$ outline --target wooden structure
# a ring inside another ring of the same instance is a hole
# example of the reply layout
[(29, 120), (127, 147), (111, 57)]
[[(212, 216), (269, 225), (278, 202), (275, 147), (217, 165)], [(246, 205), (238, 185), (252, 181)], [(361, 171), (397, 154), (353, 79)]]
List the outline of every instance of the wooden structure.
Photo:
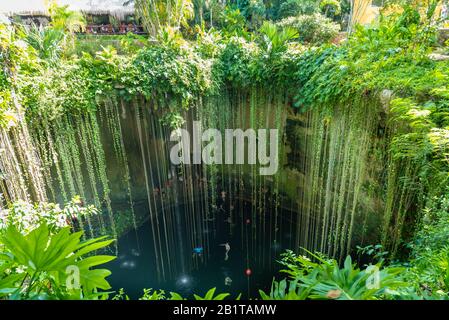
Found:
[[(125, 34), (129, 32), (137, 34), (145, 34), (144, 30), (135, 17), (133, 4), (123, 6), (123, 0), (60, 0), (56, 3), (63, 6), (67, 5), (69, 10), (78, 11), (82, 12), (86, 19), (87, 24), (84, 32), (88, 34)], [(48, 0), (15, 0), (13, 1), (0, 1), (0, 13), (8, 17), (11, 21), (29, 25), (33, 24), (41, 26), (45, 26), (49, 24), (50, 18), (48, 11)]]

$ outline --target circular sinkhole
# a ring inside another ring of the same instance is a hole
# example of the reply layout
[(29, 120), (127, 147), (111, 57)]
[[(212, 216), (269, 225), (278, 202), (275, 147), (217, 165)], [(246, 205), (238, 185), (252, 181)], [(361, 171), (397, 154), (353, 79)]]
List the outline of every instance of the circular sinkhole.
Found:
[[(286, 209), (275, 212), (268, 211), (262, 216), (255, 216), (251, 210), (252, 205), (247, 201), (237, 201), (235, 206), (225, 206), (215, 214), (215, 219), (204, 218), (200, 235), (194, 235), (189, 227), (189, 209), (187, 204), (179, 205), (176, 210), (179, 219), (175, 235), (161, 229), (152, 228), (150, 218), (136, 230), (131, 230), (119, 237), (117, 258), (106, 266), (113, 272), (109, 279), (114, 291), (118, 291), (121, 287), (132, 300), (142, 296), (144, 288), (163, 289), (167, 295), (172, 291), (191, 298), (194, 294), (203, 295), (211, 288), (216, 288), (216, 293), (230, 293), (233, 298), (241, 294), (243, 298), (257, 298), (259, 289), (269, 291), (275, 273), (281, 266), (275, 261), (280, 258), (280, 254), (290, 247), (294, 237), (289, 229), (296, 223), (291, 218), (296, 216)], [(173, 246), (165, 246), (164, 239), (173, 239)], [(278, 215), (277, 225), (273, 225), (275, 213)], [(155, 243), (154, 237), (162, 239), (161, 243)], [(159, 244), (167, 251), (162, 253)], [(204, 242), (193, 240), (202, 238)], [(282, 228), (284, 232), (278, 232)]]

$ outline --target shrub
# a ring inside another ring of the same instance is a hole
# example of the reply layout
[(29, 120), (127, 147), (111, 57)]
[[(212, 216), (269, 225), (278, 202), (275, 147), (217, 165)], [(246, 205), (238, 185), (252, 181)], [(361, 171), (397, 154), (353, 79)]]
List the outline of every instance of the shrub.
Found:
[(265, 16), (266, 12), (266, 8), (264, 2), (260, 0), (249, 0), (248, 5), (244, 8), (243, 13), (246, 18), (248, 22), (248, 26), (252, 29), (254, 29), (258, 27), (263, 23)]
[(84, 217), (98, 214), (98, 210), (94, 206), (90, 205), (85, 207), (82, 206), (82, 200), (78, 197), (74, 197), (71, 202), (67, 203), (64, 208), (61, 208), (59, 204), (49, 203), (39, 203), (33, 204), (23, 201), (18, 201), (12, 204), (6, 209), (0, 209), (0, 232), (11, 226), (15, 226), (20, 232), (25, 234), (33, 230), (43, 223), (46, 223), (52, 231), (56, 231), (60, 229), (71, 225), (73, 220), (75, 219), (80, 222), (82, 221)]
[(335, 0), (322, 0), (319, 6), (322, 13), (327, 17), (334, 19), (341, 14), (341, 6), (339, 1)]
[(318, 13), (311, 15), (304, 15), (293, 17), (286, 18), (277, 23), (279, 27), (289, 27), (293, 28), (298, 31), (299, 35), (298, 40), (304, 43), (316, 44), (328, 42), (336, 37), (340, 29), (339, 25), (335, 23), (331, 20)]
[(95, 251), (108, 246), (113, 240), (105, 240), (105, 237), (81, 241), (82, 232), (71, 233), (69, 226), (61, 229), (54, 234), (46, 223), (42, 224), (30, 232), (24, 235), (13, 224), (5, 230), (0, 230), (0, 298), (12, 299), (16, 300), (21, 299), (95, 299), (99, 297), (107, 298), (107, 293), (102, 293), (98, 290), (107, 290), (111, 288), (106, 278), (112, 273), (106, 269), (93, 269), (93, 267), (106, 263), (114, 259), (116, 257), (104, 255), (92, 255)]
[(443, 295), (449, 291), (449, 241), (448, 237), (449, 231), (449, 197), (445, 195), (442, 197), (431, 199), (420, 224), (416, 233), (414, 241), (410, 244), (412, 250), (411, 255), (412, 258), (411, 263), (412, 267), (409, 274), (410, 279), (416, 286), (418, 291), (423, 295), (435, 293)]
[(243, 35), (246, 25), (245, 16), (241, 13), (240, 9), (227, 6), (221, 13), (219, 19), (219, 24), (225, 34), (234, 35)]
[[(322, 299), (345, 300), (373, 300), (398, 294), (396, 290), (406, 287), (406, 283), (402, 281), (400, 275), (404, 270), (404, 268), (398, 267), (383, 267), (380, 262), (375, 265), (370, 265), (365, 269), (358, 268), (352, 261), (351, 257), (347, 256), (341, 268), (337, 260), (327, 258), (321, 254), (315, 254), (309, 253), (315, 261), (312, 260), (305, 256), (297, 255), (291, 251), (287, 251), (280, 262), (286, 269), (281, 271), (288, 274), (291, 279), (288, 293), (284, 294), (286, 287), (286, 282), (282, 281), (278, 283), (274, 282), (270, 296), (284, 299), (290, 296), (296, 299)], [(295, 284), (301, 289), (295, 291)], [(262, 299), (268, 296), (261, 293)]]
[(278, 19), (281, 19), (294, 16), (303, 15), (310, 15), (318, 12), (318, 8), (317, 1), (313, 0), (287, 0), (280, 5), (278, 15)]

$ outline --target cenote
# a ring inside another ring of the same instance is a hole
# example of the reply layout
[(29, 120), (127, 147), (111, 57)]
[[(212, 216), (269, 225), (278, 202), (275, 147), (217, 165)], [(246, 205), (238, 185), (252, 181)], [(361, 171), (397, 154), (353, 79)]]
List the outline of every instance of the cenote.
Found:
[[(208, 239), (206, 247), (201, 241), (192, 246), (187, 233), (191, 231), (185, 227), (187, 222), (185, 218), (188, 208), (182, 205), (175, 210), (180, 216), (179, 241), (176, 246), (171, 249), (169, 258), (173, 266), (167, 266), (164, 280), (158, 275), (158, 271), (154, 263), (156, 259), (152, 239), (151, 223), (147, 221), (136, 231), (132, 230), (120, 237), (118, 241), (119, 253), (117, 259), (106, 266), (113, 272), (110, 281), (113, 288), (117, 290), (123, 288), (130, 298), (137, 298), (141, 296), (144, 288), (158, 288), (179, 293), (187, 297), (192, 297), (193, 293), (204, 293), (215, 286), (219, 292), (228, 292), (236, 296), (242, 293), (242, 298), (253, 298), (257, 296), (259, 289), (266, 290), (270, 289), (274, 274), (278, 271), (279, 267), (274, 261), (279, 258), (279, 254), (290, 247), (292, 240), (292, 236), (287, 227), (292, 225), (292, 213), (287, 211), (280, 212), (281, 223), (286, 230), (280, 240), (270, 239), (270, 236), (254, 239), (255, 232), (254, 223), (269, 223), (269, 221), (251, 221), (250, 205), (244, 201), (236, 200), (236, 204), (231, 211), (229, 203), (224, 206), (225, 210), (220, 210), (213, 221), (207, 220), (204, 225), (203, 240)], [(224, 244), (230, 244), (230, 249), (226, 257), (226, 250)], [(194, 250), (199, 247), (203, 250)]]
[[(120, 14), (112, 14), (109, 7), (89, 14), (53, 4), (40, 16), (23, 20), (21, 15), (0, 14), (0, 299), (140, 299), (144, 300), (213, 299), (374, 299), (449, 299), (449, 88), (448, 28), (437, 30), (445, 20), (437, 16), (449, 11), (437, 2), (409, 1), (403, 6), (388, 7), (371, 25), (357, 25), (356, 3), (371, 10), (370, 1), (230, 1), (193, 2), (186, 0), (135, 0)], [(314, 12), (282, 16), (303, 3), (316, 4)], [(195, 134), (196, 127), (213, 133), (207, 142)], [(193, 14), (181, 18), (172, 8), (181, 5)], [(188, 132), (180, 142), (173, 138), (176, 132)], [(207, 162), (195, 150), (210, 152)], [(224, 150), (209, 149), (211, 139)]]
[[(19, 170), (30, 170), (26, 180), (17, 178), (18, 184), (9, 184), (11, 196), (28, 190), (31, 180), (34, 196), (66, 204), (73, 196), (80, 195), (86, 205), (93, 203), (102, 213), (83, 216), (77, 220), (87, 239), (104, 235), (117, 239), (106, 252), (118, 258), (105, 265), (113, 273), (108, 279), (115, 292), (122, 288), (130, 298), (138, 299), (146, 288), (162, 289), (189, 297), (212, 288), (246, 298), (257, 298), (260, 290), (269, 292), (274, 278), (279, 277), (281, 254), (288, 249), (303, 253), (319, 251), (341, 262), (359, 246), (386, 241), (394, 251), (399, 247), (400, 235), (384, 220), (396, 210), (403, 210), (413, 198), (415, 190), (409, 189), (403, 180), (388, 180), (382, 171), (393, 167), (387, 161), (388, 151), (383, 147), (390, 137), (386, 134), (385, 110), (379, 102), (361, 100), (351, 105), (334, 106), (333, 111), (318, 108), (310, 111), (292, 111), (292, 97), (286, 90), (257, 86), (249, 88), (223, 88), (218, 93), (197, 99), (194, 107), (182, 111), (182, 128), (192, 133), (192, 124), (199, 121), (204, 128), (214, 128), (222, 133), (227, 129), (279, 129), (277, 172), (272, 175), (260, 175), (260, 164), (197, 164), (173, 163), (170, 158), (171, 148), (177, 143), (170, 139), (173, 128), (164, 122), (164, 111), (171, 100), (151, 99), (140, 96), (128, 99), (118, 96), (109, 96), (97, 100), (98, 106), (95, 113), (62, 116), (58, 122), (33, 122), (17, 131), (40, 157), (39, 168), (23, 167)], [(392, 184), (403, 192), (400, 199), (385, 198), (381, 185)], [(20, 148), (17, 136), (4, 136), (11, 148)], [(23, 173), (10, 165), (10, 176)], [(8, 153), (2, 160), (12, 163)], [(224, 108), (230, 112), (220, 112)]]

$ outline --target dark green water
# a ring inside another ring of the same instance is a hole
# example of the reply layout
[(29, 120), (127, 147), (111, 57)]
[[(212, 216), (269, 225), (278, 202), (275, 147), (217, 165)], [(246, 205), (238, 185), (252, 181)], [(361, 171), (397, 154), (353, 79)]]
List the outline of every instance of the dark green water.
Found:
[[(254, 239), (254, 224), (251, 218), (251, 209), (249, 204), (242, 202), (233, 212), (234, 220), (241, 223), (230, 224), (227, 220), (231, 214), (225, 210), (217, 213), (215, 223), (209, 221), (205, 232), (209, 233), (209, 243), (208, 248), (199, 242), (195, 247), (203, 247), (202, 254), (195, 253), (194, 248), (185, 241), (188, 232), (185, 222), (181, 221), (179, 230), (182, 234), (177, 236), (181, 239), (175, 251), (177, 256), (172, 257), (180, 266), (178, 270), (166, 276), (165, 280), (160, 279), (157, 274), (151, 225), (149, 221), (142, 225), (137, 231), (133, 230), (122, 236), (119, 240), (118, 245), (119, 251), (117, 259), (107, 266), (113, 272), (109, 279), (114, 291), (123, 288), (130, 298), (136, 299), (142, 296), (144, 288), (162, 289), (179, 293), (186, 297), (191, 298), (193, 293), (204, 296), (208, 289), (216, 287), (218, 292), (229, 292), (233, 299), (241, 293), (243, 298), (257, 298), (259, 289), (269, 291), (273, 277), (279, 269), (279, 265), (275, 261), (291, 242), (292, 234), (285, 232), (281, 235), (280, 241), (268, 241), (268, 237), (259, 237), (259, 241)], [(280, 216), (284, 224), (292, 224), (290, 212), (281, 212)], [(185, 206), (179, 206), (179, 212), (182, 220), (185, 213)], [(230, 248), (227, 259), (224, 243), (229, 243)], [(259, 252), (264, 252), (264, 257), (258, 256)], [(270, 219), (270, 214), (266, 214), (266, 219)], [(185, 254), (179, 257), (180, 252)], [(259, 220), (259, 224), (264, 222)]]

